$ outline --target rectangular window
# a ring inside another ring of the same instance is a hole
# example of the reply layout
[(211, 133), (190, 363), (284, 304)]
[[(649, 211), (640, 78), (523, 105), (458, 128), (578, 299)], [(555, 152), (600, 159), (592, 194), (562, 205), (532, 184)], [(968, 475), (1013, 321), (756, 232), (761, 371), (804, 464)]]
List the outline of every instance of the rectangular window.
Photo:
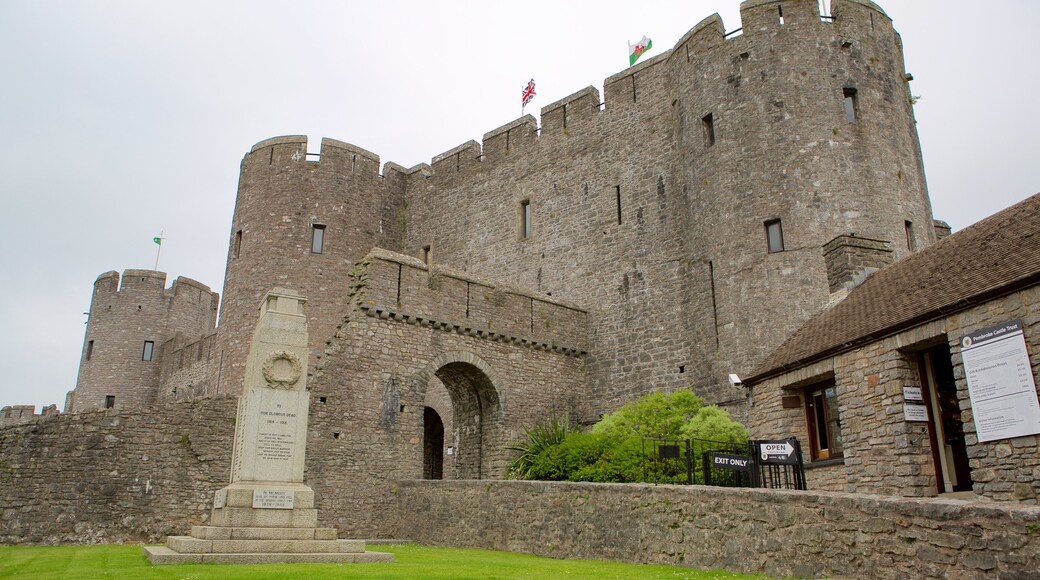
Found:
[(779, 218), (765, 222), (765, 225), (768, 253), (776, 253), (784, 250), (784, 245), (781, 221)]
[(115, 395), (106, 395), (105, 400), (105, 408), (114, 408), (115, 399)]
[(242, 238), (242, 230), (236, 230), (235, 237), (233, 243), (233, 257), (238, 258), (240, 254)]
[(842, 457), (843, 453), (842, 438), (836, 393), (835, 381), (831, 380), (826, 382), (808, 387), (805, 392), (806, 412), (811, 448), (811, 454), (813, 461)]
[(521, 239), (526, 239), (530, 238), (532, 231), (532, 211), (530, 203), (530, 200), (522, 200), (520, 207), (520, 235)]
[(89, 361), (91, 359), (93, 347), (94, 345), (94, 340), (90, 340), (87, 344), (87, 347), (85, 355), (85, 360)]
[(142, 359), (144, 361), (150, 361), (153, 359), (154, 341), (145, 341), (143, 346)]
[(312, 241), (311, 252), (315, 254), (319, 254), (323, 253), (323, 242), (326, 225), (314, 224), (312, 226)]
[(857, 119), (857, 101), (856, 97), (857, 91), (853, 88), (843, 88), (844, 105), (844, 109), (847, 121), (850, 123), (856, 123)]
[(905, 220), (904, 224), (907, 244), (907, 248), (911, 251), (916, 251), (916, 244), (914, 236), (912, 227), (913, 225), (911, 221)]
[(702, 122), (705, 131), (706, 145), (709, 147), (715, 144), (715, 135), (713, 114), (711, 112), (702, 118)]

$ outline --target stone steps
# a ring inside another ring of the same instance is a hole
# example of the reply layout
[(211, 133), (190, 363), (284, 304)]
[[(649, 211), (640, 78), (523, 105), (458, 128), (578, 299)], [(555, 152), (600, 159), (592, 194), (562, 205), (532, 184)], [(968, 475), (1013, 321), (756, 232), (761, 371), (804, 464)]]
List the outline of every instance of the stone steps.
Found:
[(177, 553), (223, 553), (228, 554), (257, 553), (357, 553), (366, 551), (364, 541), (356, 540), (258, 540), (254, 539), (234, 540), (213, 540), (201, 539), (189, 536), (168, 536), (166, 546)]
[(202, 563), (227, 564), (261, 564), (286, 563), (388, 563), (393, 561), (393, 554), (367, 551), (357, 552), (293, 553), (179, 553), (165, 546), (144, 547), (150, 561), (154, 565)]
[(241, 527), (193, 526), (190, 533), (191, 537), (207, 540), (337, 540), (337, 532), (336, 528), (321, 528)]

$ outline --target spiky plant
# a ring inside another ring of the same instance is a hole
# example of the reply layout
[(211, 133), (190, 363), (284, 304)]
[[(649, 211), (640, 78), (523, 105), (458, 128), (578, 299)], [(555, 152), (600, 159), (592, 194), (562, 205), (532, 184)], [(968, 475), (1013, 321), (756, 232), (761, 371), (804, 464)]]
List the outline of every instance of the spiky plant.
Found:
[(553, 418), (547, 423), (538, 423), (532, 426), (523, 426), (525, 435), (523, 439), (516, 441), (509, 449), (519, 453), (510, 466), (507, 476), (510, 479), (530, 479), (531, 470), (540, 455), (547, 450), (562, 443), (569, 432), (567, 422)]

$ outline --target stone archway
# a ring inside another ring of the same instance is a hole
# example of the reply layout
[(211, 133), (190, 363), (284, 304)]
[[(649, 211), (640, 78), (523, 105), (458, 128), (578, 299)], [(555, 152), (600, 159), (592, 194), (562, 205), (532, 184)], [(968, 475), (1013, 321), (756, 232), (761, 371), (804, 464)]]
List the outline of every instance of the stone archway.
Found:
[[(443, 473), (446, 479), (479, 479), (503, 476), (507, 458), (503, 447), (502, 404), (501, 389), (495, 386), (501, 382), (494, 379), (494, 373), (486, 363), (470, 353), (449, 353), (436, 358), (427, 368), (426, 387), (436, 378), (448, 392), (451, 404), (452, 438), (454, 442), (452, 462), (448, 462), (450, 473)], [(434, 435), (428, 431), (431, 427), (424, 411), (424, 432), (429, 438)], [(424, 443), (424, 476), (427, 463), (426, 448), (434, 442), (427, 439)]]

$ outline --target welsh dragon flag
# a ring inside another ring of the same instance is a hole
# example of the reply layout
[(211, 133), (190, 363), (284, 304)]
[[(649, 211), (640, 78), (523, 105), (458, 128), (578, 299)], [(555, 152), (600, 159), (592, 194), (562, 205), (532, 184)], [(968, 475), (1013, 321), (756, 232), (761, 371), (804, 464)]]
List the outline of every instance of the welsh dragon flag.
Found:
[(652, 40), (644, 35), (636, 44), (629, 44), (629, 50), (630, 66), (634, 65), (641, 55), (652, 47)]

